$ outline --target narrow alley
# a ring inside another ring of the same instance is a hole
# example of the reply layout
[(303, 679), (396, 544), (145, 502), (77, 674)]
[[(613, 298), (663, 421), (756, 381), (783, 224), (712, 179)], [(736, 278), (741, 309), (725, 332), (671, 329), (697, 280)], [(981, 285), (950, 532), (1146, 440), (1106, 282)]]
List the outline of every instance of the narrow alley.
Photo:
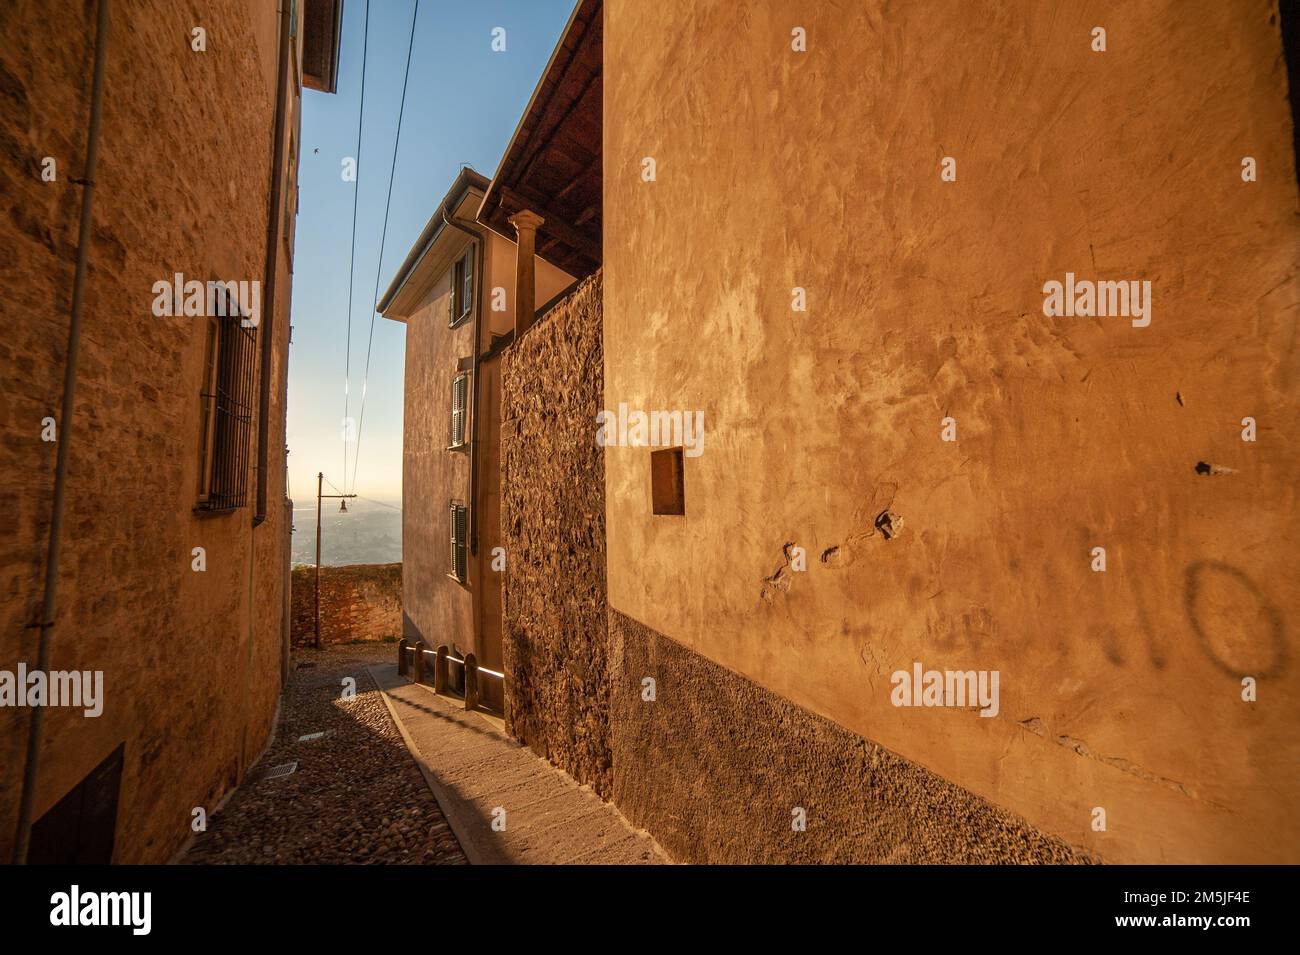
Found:
[[(392, 644), (345, 645), (297, 652), (272, 743), (246, 780), (208, 822), (207, 831), (198, 834), (180, 861), (190, 864), (235, 863), (315, 864), (382, 863), (465, 864), (467, 860), (441, 811), (410, 758), (366, 667), (392, 657)], [(294, 771), (281, 777), (268, 773), (274, 768), (296, 764)], [(343, 699), (346, 679), (355, 680), (355, 697)]]
[(648, 834), (634, 830), (613, 806), (507, 736), (499, 719), (486, 712), (466, 712), (458, 703), (396, 673), (393, 643), (366, 643), (297, 650), (272, 742), (241, 785), (176, 860), (185, 864), (647, 864), (663, 864), (670, 861)]
[[(500, 927), (548, 930), (547, 944), (614, 944), (676, 925), (866, 920), (986, 944), (1132, 926), (1232, 928), (1287, 922), (1257, 873), (1300, 863), (1300, 588), (1293, 568), (1300, 549), (1300, 0), (741, 0), (489, 0), (0, 0), (0, 871), (16, 931), (94, 927), (192, 942), (193, 927), (276, 943), (367, 930), (376, 944), (500, 945)], [(625, 904), (616, 930), (589, 924)]]

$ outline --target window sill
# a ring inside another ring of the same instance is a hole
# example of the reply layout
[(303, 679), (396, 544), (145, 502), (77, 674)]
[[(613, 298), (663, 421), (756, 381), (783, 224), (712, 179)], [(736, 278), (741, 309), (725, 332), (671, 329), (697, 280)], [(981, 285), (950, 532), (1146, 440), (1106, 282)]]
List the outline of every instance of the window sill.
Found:
[(465, 314), (448, 323), (448, 329), (455, 329), (465, 324), (472, 314), (470, 312), (466, 312)]
[(467, 579), (462, 579), (450, 573), (444, 574), (447, 578), (468, 589), (468, 583)]
[(450, 445), (445, 448), (446, 451), (462, 453), (470, 451), (470, 443), (468, 442), (456, 445)]

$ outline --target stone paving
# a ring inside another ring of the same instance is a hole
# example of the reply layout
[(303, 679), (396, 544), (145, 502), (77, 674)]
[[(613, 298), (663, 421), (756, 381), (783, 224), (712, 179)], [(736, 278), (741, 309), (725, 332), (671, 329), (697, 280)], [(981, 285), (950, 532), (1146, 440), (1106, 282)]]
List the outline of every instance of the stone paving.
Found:
[(467, 712), (460, 700), (437, 695), (428, 686), (413, 684), (398, 674), (395, 663), (371, 666), (370, 673), (380, 686), (400, 731), (471, 862), (499, 864), (664, 864), (670, 860), (647, 833), (633, 829), (612, 804), (602, 801), (595, 793), (509, 737), (491, 720), (476, 712)]
[[(221, 811), (210, 817), (207, 831), (199, 835), (180, 861), (186, 864), (241, 863), (304, 864), (465, 864), (467, 859), (411, 757), (367, 671), (367, 665), (395, 658), (394, 643), (295, 649), (289, 683), (282, 700), (280, 718), (271, 747)], [(262, 778), (266, 769), (296, 761), (296, 771), (278, 778)], [(356, 680), (356, 697), (342, 699), (344, 677)], [(300, 742), (300, 737), (318, 733), (326, 735)]]

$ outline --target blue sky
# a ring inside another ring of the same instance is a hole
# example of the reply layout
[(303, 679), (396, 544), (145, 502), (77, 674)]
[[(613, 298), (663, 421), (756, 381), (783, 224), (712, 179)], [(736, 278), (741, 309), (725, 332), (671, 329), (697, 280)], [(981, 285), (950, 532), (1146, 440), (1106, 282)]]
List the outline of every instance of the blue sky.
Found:
[[(295, 245), (288, 395), (289, 490), (300, 507), (314, 497), (317, 471), (338, 487), (344, 486), (342, 433), (353, 190), (359, 188), (352, 304), (349, 416), (359, 418), (378, 267), (381, 295), (463, 163), (491, 177), (570, 14), (575, 0), (476, 0), (472, 3), (420, 0), (385, 243), (380, 266), (380, 243), (414, 0), (370, 0), (364, 112), (357, 182), (342, 180), (342, 159), (356, 156), (366, 0), (345, 0), (337, 94), (303, 90), (299, 178), (300, 202)], [(349, 450), (346, 489), (376, 500), (400, 500), (405, 326), (375, 317), (364, 417), (360, 422), (359, 455)], [(505, 52), (492, 51), (493, 29), (505, 28)]]

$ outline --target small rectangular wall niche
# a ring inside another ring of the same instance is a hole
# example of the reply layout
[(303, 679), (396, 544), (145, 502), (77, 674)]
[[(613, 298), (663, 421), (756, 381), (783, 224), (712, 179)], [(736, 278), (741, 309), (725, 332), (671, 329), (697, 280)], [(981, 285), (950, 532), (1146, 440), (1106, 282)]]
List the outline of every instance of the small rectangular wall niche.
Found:
[(652, 509), (654, 515), (684, 515), (683, 447), (678, 447), (651, 451)]

